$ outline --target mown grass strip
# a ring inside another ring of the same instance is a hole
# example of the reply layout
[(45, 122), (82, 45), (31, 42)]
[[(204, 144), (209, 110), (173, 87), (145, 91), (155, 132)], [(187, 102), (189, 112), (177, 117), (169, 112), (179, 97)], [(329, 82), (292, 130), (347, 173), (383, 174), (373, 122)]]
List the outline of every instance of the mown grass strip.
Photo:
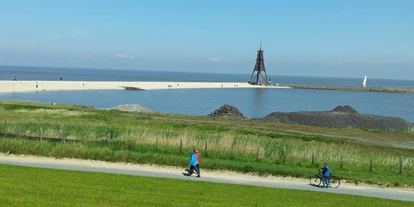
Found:
[(0, 202), (2, 206), (316, 206), (386, 206), (412, 206), (413, 202), (408, 202), (357, 196), (315, 192), (239, 185), (221, 184), (186, 180), (155, 178), (112, 174), (58, 170), (6, 165), (0, 165)]

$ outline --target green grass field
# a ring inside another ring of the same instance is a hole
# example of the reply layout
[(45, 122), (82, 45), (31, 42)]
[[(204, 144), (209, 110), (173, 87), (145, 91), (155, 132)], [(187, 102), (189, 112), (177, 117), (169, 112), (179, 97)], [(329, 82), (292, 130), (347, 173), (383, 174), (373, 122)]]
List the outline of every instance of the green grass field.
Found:
[[(225, 170), (262, 175), (288, 176), (305, 178), (315, 173), (324, 162), (328, 162), (334, 174), (346, 180), (357, 183), (363, 182), (385, 186), (414, 186), (414, 149), (394, 147), (395, 143), (410, 146), (414, 136), (412, 132), (398, 133), (351, 129), (337, 129), (284, 124), (247, 120), (234, 120), (230, 119), (151, 113), (136, 113), (99, 110), (68, 105), (50, 105), (37, 103), (16, 101), (0, 101), (0, 134), (20, 134), (24, 136), (40, 136), (41, 127), (44, 137), (58, 138), (63, 136), (67, 140), (80, 140), (76, 143), (57, 143), (19, 139), (0, 138), (0, 152), (15, 154), (29, 154), (50, 157), (62, 157), (120, 162), (177, 166), (185, 167), (188, 163), (189, 153), (193, 147), (201, 151), (203, 168), (211, 170)], [(402, 155), (403, 174), (399, 174), (400, 159)], [(371, 153), (373, 158), (373, 171), (369, 171)], [(343, 168), (339, 168), (342, 156)], [(312, 154), (314, 154), (314, 164), (312, 165)], [(111, 139), (108, 145), (108, 133)], [(180, 152), (180, 143), (182, 143), (182, 152)]]
[(5, 165), (0, 165), (0, 206), (7, 206), (169, 206), (279, 206), (367, 206), (383, 207), (394, 206), (412, 206), (412, 202), (407, 202), (366, 197), (306, 191), (280, 189), (239, 185), (222, 184), (184, 180), (145, 177), (100, 173), (68, 171)]

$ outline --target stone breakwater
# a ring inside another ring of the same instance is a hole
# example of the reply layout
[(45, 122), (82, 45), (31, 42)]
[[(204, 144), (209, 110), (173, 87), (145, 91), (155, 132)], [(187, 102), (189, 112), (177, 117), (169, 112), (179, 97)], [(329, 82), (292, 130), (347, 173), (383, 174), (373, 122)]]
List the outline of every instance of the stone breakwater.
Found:
[(370, 129), (386, 131), (408, 131), (412, 130), (412, 124), (401, 118), (363, 114), (358, 113), (356, 110), (349, 106), (339, 106), (331, 111), (315, 111), (293, 112), (274, 112), (262, 118), (258, 118), (258, 120), (291, 124), (307, 125), (314, 126), (336, 128), (349, 128)]
[(329, 86), (309, 85), (289, 85), (289, 87), (297, 89), (306, 89), (325, 90), (334, 90), (351, 91), (355, 91), (374, 92), (383, 92), (402, 93), (414, 93), (414, 88), (400, 88), (380, 87), (364, 87), (344, 86)]

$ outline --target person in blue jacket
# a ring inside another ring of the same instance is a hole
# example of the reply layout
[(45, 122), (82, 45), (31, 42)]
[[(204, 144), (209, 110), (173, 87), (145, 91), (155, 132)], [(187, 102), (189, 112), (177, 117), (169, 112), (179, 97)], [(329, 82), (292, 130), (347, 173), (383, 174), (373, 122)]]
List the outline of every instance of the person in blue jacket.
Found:
[(194, 172), (194, 171), (196, 168), (197, 163), (197, 159), (196, 150), (194, 149), (193, 148), (191, 157), (190, 160), (190, 164), (189, 162), (190, 169), (186, 172), (188, 172), (187, 176), (191, 176)]
[(328, 188), (329, 186), (329, 179), (330, 175), (331, 175), (329, 166), (325, 163), (324, 162), (324, 167), (322, 169), (322, 174), (323, 178), (322, 179), (323, 185), (322, 187)]

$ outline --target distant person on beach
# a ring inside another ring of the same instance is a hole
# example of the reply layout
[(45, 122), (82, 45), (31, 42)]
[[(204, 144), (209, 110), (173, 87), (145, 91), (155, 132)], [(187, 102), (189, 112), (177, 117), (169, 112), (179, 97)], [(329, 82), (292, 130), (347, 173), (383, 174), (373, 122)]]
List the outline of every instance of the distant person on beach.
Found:
[(15, 75), (14, 77), (14, 81), (17, 81), (17, 79)]
[(197, 162), (197, 158), (196, 151), (194, 148), (192, 151), (192, 154), (190, 158), (190, 164), (189, 162), (190, 169), (186, 170), (188, 173), (186, 176), (191, 176), (194, 172), (194, 171), (196, 168)]
[(329, 166), (325, 163), (324, 162), (324, 167), (322, 169), (322, 174), (323, 178), (322, 179), (323, 185), (322, 187), (328, 188), (329, 186), (329, 179), (330, 175), (331, 175)]
[(200, 154), (197, 149), (196, 151), (195, 149), (196, 155), (196, 162), (197, 160), (196, 168), (195, 169), (197, 173), (197, 177), (200, 177), (200, 170), (199, 166), (200, 162)]
[(62, 81), (62, 77), (60, 77), (61, 82)]

